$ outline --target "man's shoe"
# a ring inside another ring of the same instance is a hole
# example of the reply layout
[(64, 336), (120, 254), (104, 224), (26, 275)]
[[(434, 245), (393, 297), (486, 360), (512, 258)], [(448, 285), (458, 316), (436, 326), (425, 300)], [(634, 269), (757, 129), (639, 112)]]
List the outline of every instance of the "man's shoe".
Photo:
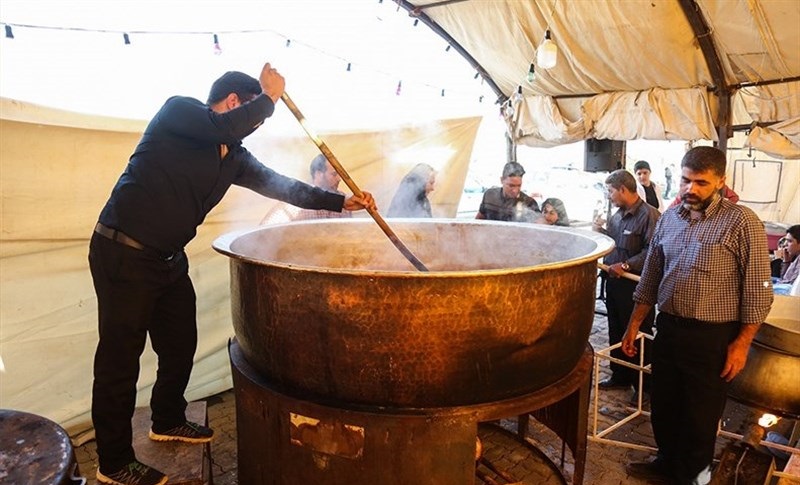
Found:
[(632, 386), (628, 383), (624, 383), (611, 377), (612, 378), (607, 378), (598, 382), (598, 387), (601, 389), (628, 388)]
[(672, 476), (668, 465), (664, 459), (657, 458), (651, 461), (633, 462), (626, 464), (626, 472), (631, 476), (646, 480), (650, 483), (657, 484), (668, 484), (673, 483)]
[(149, 435), (149, 439), (157, 441), (179, 441), (189, 443), (206, 443), (212, 440), (214, 433), (211, 428), (187, 421), (186, 422), (172, 429), (162, 432), (157, 432), (151, 428)]
[(133, 461), (121, 469), (113, 473), (104, 474), (99, 468), (96, 475), (97, 482), (101, 484), (116, 485), (162, 485), (167, 483), (168, 477), (163, 473), (136, 460)]

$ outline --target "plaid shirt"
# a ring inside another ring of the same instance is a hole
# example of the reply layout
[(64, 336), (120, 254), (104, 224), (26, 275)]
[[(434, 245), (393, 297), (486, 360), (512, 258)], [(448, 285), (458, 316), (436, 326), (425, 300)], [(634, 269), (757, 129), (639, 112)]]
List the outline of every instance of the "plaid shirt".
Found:
[[(352, 218), (352, 212), (344, 209), (340, 212), (331, 211), (323, 209), (300, 209), (297, 213), (291, 216), (291, 220), (295, 221), (319, 219), (340, 218)], [(345, 196), (344, 192), (337, 190), (331, 191), (332, 192)]]
[(750, 209), (716, 197), (698, 219), (691, 219), (691, 213), (681, 205), (667, 210), (660, 218), (653, 237), (640, 282), (634, 292), (633, 301), (651, 305), (658, 304), (660, 310), (681, 317), (717, 323), (738, 321), (747, 324), (761, 324), (769, 312), (773, 299), (766, 233), (762, 223)]
[(352, 218), (352, 212), (344, 209), (340, 212), (330, 211), (322, 209), (315, 210), (309, 209), (300, 209), (297, 214), (292, 217), (292, 220), (296, 221), (303, 220), (322, 219), (335, 218)]

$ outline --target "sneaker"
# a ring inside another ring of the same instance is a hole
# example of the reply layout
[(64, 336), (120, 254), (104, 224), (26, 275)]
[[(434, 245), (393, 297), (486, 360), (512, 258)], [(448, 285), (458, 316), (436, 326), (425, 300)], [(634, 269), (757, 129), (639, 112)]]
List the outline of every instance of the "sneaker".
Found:
[(98, 469), (96, 477), (98, 483), (112, 485), (162, 485), (167, 483), (168, 477), (163, 473), (136, 460), (135, 460), (114, 473), (104, 474)]
[(206, 443), (211, 441), (214, 433), (211, 428), (187, 421), (182, 424), (167, 431), (163, 432), (157, 432), (151, 429), (149, 433), (149, 439), (157, 441), (179, 441), (189, 443)]

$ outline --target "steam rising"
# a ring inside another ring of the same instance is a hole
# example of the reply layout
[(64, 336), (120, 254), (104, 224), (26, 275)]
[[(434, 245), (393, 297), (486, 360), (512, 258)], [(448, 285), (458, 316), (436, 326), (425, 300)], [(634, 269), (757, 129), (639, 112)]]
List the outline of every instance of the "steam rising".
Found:
[[(444, 272), (515, 269), (557, 263), (601, 254), (612, 246), (611, 240), (601, 235), (580, 230), (558, 229), (548, 226), (485, 221), (431, 220), (413, 220), (394, 219), (391, 226), (400, 239), (431, 271)], [(341, 270), (401, 272), (416, 272), (412, 265), (402, 256), (372, 220), (319, 220), (269, 226), (235, 237), (227, 248), (225, 243), (215, 243), (216, 248), (233, 255), (270, 263), (292, 265), (332, 271)]]

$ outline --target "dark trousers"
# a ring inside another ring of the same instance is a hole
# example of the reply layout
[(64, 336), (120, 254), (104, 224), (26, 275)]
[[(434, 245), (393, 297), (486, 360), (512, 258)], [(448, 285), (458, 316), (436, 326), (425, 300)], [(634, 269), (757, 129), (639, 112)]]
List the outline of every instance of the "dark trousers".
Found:
[(661, 312), (658, 317), (657, 326), (658, 330), (653, 348), (651, 403), (651, 421), (660, 456), (667, 461), (681, 484), (688, 483), (701, 471), (712, 462), (719, 421), (723, 413), (729, 384), (720, 377), (727, 355), (727, 347), (739, 333), (739, 323), (707, 323), (677, 317)]
[[(609, 338), (609, 344), (613, 345), (621, 342), (627, 327), (634, 306), (633, 295), (637, 283), (628, 279), (608, 277), (606, 281), (606, 303)], [(610, 365), (613, 380), (623, 383), (634, 385), (638, 385), (638, 371), (613, 362)], [(654, 307), (641, 324), (639, 331), (652, 335), (652, 329), (655, 318), (655, 310)], [(620, 349), (611, 350), (611, 356), (638, 365), (640, 361), (639, 354), (629, 358)], [(648, 338), (645, 342), (644, 365), (650, 364), (651, 359), (651, 342)], [(645, 389), (649, 388), (649, 378), (645, 373)]]
[(164, 431), (184, 422), (186, 405), (183, 395), (189, 380), (197, 343), (195, 292), (188, 274), (188, 260), (182, 251), (169, 260), (151, 250), (137, 250), (94, 233), (90, 244), (89, 263), (97, 297), (99, 320), (99, 340), (95, 354), (92, 402), (92, 419), (96, 431), (97, 449), (101, 471), (111, 474), (134, 459), (131, 421), (135, 406), (136, 388), (140, 367), (139, 361), (149, 333), (152, 346), (158, 357), (158, 371), (150, 402), (154, 429)]

